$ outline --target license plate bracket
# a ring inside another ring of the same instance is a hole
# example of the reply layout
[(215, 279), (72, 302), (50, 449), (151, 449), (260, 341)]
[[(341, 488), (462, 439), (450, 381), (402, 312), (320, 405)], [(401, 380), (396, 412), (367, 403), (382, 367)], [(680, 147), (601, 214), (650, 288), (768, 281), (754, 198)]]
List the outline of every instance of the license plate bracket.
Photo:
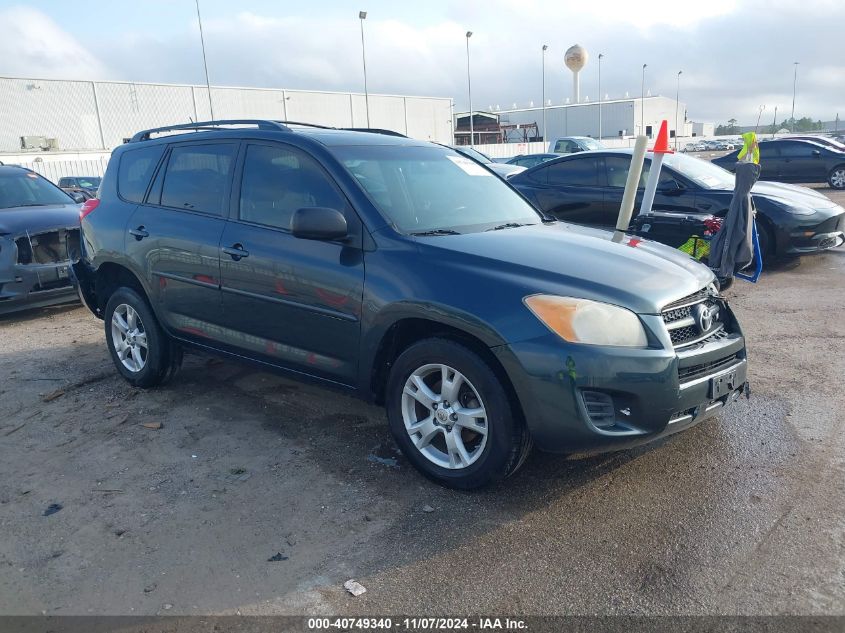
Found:
[(714, 400), (718, 399), (733, 391), (739, 386), (737, 382), (737, 370), (733, 369), (713, 377), (710, 379), (709, 392), (709, 399)]

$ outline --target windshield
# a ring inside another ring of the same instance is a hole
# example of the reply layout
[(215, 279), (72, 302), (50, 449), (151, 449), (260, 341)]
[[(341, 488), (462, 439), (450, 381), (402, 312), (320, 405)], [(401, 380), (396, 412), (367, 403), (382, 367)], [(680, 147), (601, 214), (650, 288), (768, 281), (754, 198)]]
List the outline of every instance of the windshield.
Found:
[(74, 202), (67, 194), (42, 177), (33, 172), (15, 169), (10, 171), (0, 171), (0, 209), (27, 206), (36, 206), (73, 204)]
[(95, 189), (99, 187), (101, 181), (101, 177), (81, 177), (77, 179), (77, 181), (81, 187), (89, 189)]
[(464, 154), (469, 156), (482, 163), (491, 163), (494, 161), (482, 153), (472, 148), (468, 147), (460, 147), (457, 151)]
[(583, 145), (587, 147), (588, 150), (596, 150), (605, 149), (603, 145), (596, 140), (589, 138), (580, 139), (580, 141)]
[(345, 146), (333, 148), (334, 153), (352, 175), (361, 185), (380, 212), (402, 232), (411, 234), (435, 231), (464, 233), (484, 230), (505, 224), (538, 224), (542, 219), (533, 208), (498, 177), (480, 165), (448, 148), (433, 146)]
[(735, 179), (734, 175), (721, 167), (705, 160), (676, 153), (664, 155), (664, 164), (676, 170), (682, 175), (705, 189), (733, 189)]

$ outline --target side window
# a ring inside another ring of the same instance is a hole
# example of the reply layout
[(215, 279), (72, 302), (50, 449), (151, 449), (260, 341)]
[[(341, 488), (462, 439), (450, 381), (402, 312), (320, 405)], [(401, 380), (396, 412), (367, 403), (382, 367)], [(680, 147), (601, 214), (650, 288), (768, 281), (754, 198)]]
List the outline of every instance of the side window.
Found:
[(347, 206), (345, 200), (325, 173), (313, 159), (298, 150), (282, 146), (250, 145), (247, 149), (244, 162), (239, 204), (239, 219), (246, 221), (289, 230), (291, 218), (298, 209), (306, 207), (326, 207), (344, 211)]
[(164, 151), (164, 144), (124, 151), (120, 158), (118, 173), (118, 194), (127, 201), (138, 203), (142, 201), (152, 175)]
[[(604, 160), (607, 180), (608, 187), (624, 188), (626, 184), (631, 161), (631, 156), (606, 156)], [(650, 161), (646, 160), (644, 164), (638, 185), (639, 189), (645, 187), (650, 167)], [(673, 176), (668, 170), (662, 168), (658, 185), (668, 181), (674, 180)]]
[(596, 186), (598, 183), (598, 171), (596, 158), (591, 157), (584, 157), (571, 160), (561, 161), (550, 166), (548, 172), (548, 184), (553, 185), (584, 186)]
[(780, 145), (780, 155), (784, 157), (794, 158), (799, 157), (809, 157), (813, 156), (813, 150), (821, 149), (808, 143), (787, 142)]
[(543, 167), (532, 171), (529, 175), (530, 181), (540, 184), (548, 184), (548, 179), (549, 167)]
[(234, 161), (236, 144), (210, 144), (179, 146), (173, 148), (168, 162), (161, 192), (161, 204), (165, 206), (223, 216), (227, 201), (224, 197)]
[(767, 143), (760, 143), (759, 146), (760, 156), (761, 160), (765, 158), (774, 158), (778, 156), (778, 150), (777, 146)]
[(60, 179), (58, 185), (60, 187), (69, 187), (71, 186), (70, 179), (65, 177), (61, 178)]

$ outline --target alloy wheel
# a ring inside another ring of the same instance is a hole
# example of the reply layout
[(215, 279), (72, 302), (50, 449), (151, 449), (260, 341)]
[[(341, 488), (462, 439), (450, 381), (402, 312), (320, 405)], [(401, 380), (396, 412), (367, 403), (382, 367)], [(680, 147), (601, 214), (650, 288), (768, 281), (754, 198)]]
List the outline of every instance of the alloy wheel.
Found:
[(146, 331), (142, 321), (136, 310), (127, 304), (120, 304), (114, 310), (111, 322), (111, 336), (116, 355), (126, 369), (134, 373), (140, 372), (146, 364), (148, 355), (148, 347)]
[(845, 188), (845, 168), (837, 168), (831, 173), (830, 180), (830, 185), (837, 189), (841, 189)]
[(465, 376), (450, 366), (442, 364), (427, 364), (412, 372), (406, 381), (402, 397), (402, 415), (405, 428), (415, 448), (430, 461), (441, 467), (453, 470), (466, 468), (476, 462), (481, 456), (487, 443), (489, 428), (486, 409), (477, 390)]

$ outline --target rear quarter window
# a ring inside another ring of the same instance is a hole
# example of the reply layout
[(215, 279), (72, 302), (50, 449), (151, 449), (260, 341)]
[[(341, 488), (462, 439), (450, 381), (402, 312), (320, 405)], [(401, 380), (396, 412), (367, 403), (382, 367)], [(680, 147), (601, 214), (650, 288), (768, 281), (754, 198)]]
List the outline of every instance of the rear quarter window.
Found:
[(121, 156), (118, 173), (118, 192), (120, 197), (130, 202), (141, 203), (155, 169), (164, 151), (165, 145), (157, 145), (124, 151)]

